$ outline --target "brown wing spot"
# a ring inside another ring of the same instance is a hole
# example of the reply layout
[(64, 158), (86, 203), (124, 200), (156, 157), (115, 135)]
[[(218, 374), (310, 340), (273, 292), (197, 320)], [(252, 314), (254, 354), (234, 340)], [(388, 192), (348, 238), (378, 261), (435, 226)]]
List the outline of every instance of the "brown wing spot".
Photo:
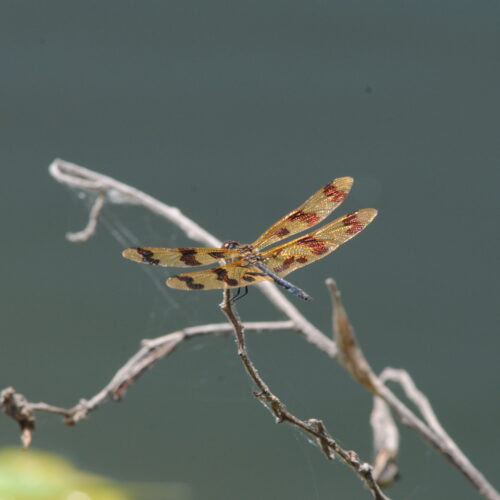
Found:
[(352, 213), (347, 215), (343, 222), (344, 227), (345, 226), (351, 226), (345, 231), (349, 234), (355, 234), (363, 230), (365, 226), (361, 223), (357, 217), (356, 213)]
[(280, 238), (283, 237), (284, 237), (291, 233), (290, 232), (286, 227), (282, 227), (282, 228), (275, 232), (275, 235)]
[(243, 277), (243, 280), (250, 283), (255, 281), (255, 278), (253, 277), (267, 276), (265, 273), (261, 272), (256, 272), (248, 271), (248, 273), (247, 271)]
[(155, 258), (154, 259), (154, 254), (152, 251), (139, 247), (136, 250), (139, 255), (141, 256), (143, 261), (152, 265), (158, 265), (160, 261), (159, 259)]
[(344, 201), (347, 195), (347, 194), (344, 190), (338, 189), (334, 183), (331, 183), (323, 187), (323, 191), (325, 195), (330, 201), (335, 202), (340, 202)]
[(217, 275), (217, 279), (224, 282), (225, 283), (230, 286), (236, 286), (238, 285), (238, 281), (229, 277), (226, 269), (225, 269), (221, 267), (217, 267), (210, 270), (215, 273)]
[(317, 255), (321, 255), (327, 252), (328, 250), (326, 243), (323, 241), (318, 240), (312, 236), (305, 236), (297, 241), (297, 245), (303, 245), (309, 247), (313, 253)]
[(189, 276), (177, 275), (179, 276), (174, 276), (171, 278), (175, 278), (185, 283), (188, 288), (191, 289), (195, 290), (199, 290), (204, 288), (204, 285), (199, 283), (195, 283), (193, 278)]
[(223, 252), (222, 252), (212, 251), (214, 252), (210, 252), (207, 254), (214, 258), (219, 259), (223, 259), (225, 255)]
[(183, 255), (180, 257), (180, 261), (184, 262), (186, 265), (191, 266), (198, 266), (203, 264), (196, 259), (197, 250), (194, 248), (178, 248), (178, 251)]
[(301, 221), (305, 222), (308, 226), (312, 226), (318, 223), (321, 219), (313, 212), (308, 213), (301, 210), (298, 210), (293, 212), (287, 216), (287, 220), (292, 221)]
[(273, 269), (275, 273), (279, 273), (284, 271), (288, 269), (293, 263), (295, 261), (295, 257), (293, 256), (291, 256), (286, 259), (285, 259), (281, 265)]
[(297, 262), (301, 264), (305, 263), (309, 260), (304, 256), (301, 256), (296, 259)]

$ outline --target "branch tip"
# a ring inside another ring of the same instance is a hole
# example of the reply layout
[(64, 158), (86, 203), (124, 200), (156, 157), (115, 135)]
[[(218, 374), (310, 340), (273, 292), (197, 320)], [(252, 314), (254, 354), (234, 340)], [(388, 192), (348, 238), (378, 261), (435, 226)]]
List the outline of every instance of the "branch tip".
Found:
[(380, 397), (374, 395), (373, 402), (373, 407), (370, 418), (370, 423), (372, 428), (374, 440), (374, 452), (375, 456), (373, 473), (374, 477), (379, 484), (385, 487), (395, 482), (399, 476), (399, 472), (396, 460), (398, 455), (399, 447), (399, 432), (388, 406)]
[(360, 347), (354, 331), (342, 302), (340, 292), (334, 280), (330, 278), (326, 281), (331, 295), (332, 305), (332, 317), (333, 331), (339, 353), (338, 360), (346, 368), (353, 378), (364, 386), (373, 393), (377, 393), (377, 381), (376, 376), (371, 368)]
[(79, 243), (84, 242), (91, 238), (95, 233), (97, 226), (99, 216), (104, 206), (106, 197), (106, 193), (103, 191), (99, 191), (95, 199), (91, 209), (89, 213), (89, 217), (88, 222), (86, 226), (83, 230), (76, 232), (70, 232), (66, 233), (66, 238), (70, 241), (74, 243)]

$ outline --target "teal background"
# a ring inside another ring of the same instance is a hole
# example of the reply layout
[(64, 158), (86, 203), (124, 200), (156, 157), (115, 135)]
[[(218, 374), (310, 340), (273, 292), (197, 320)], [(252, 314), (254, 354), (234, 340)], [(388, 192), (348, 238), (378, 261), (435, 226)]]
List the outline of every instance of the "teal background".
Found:
[[(68, 407), (95, 393), (138, 346), (141, 338), (160, 335), (190, 325), (221, 321), (219, 293), (182, 293), (163, 288), (164, 271), (149, 272), (119, 257), (122, 246), (111, 233), (124, 227), (142, 244), (173, 246), (191, 244), (177, 228), (135, 207), (107, 207), (96, 237), (82, 245), (69, 244), (63, 234), (84, 227), (88, 216), (85, 202), (50, 178), (46, 169), (55, 156), (103, 172), (178, 207), (219, 238), (248, 242), (334, 177), (352, 175), (357, 182), (338, 214), (364, 207), (377, 207), (381, 213), (368, 230), (327, 259), (293, 275), (293, 282), (315, 297), (311, 304), (291, 299), (322, 331), (329, 331), (331, 310), (323, 279), (336, 278), (364, 351), (376, 370), (389, 366), (406, 368), (433, 404), (442, 423), (476, 466), (494, 483), (498, 474), (499, 423), (498, 372), (498, 175), (499, 2), (294, 1), (86, 2), (48, 0), (0, 3), (0, 224), (2, 228), (0, 388), (11, 385), (30, 398)], [(40, 415), (34, 445), (69, 457), (81, 467), (125, 481), (170, 481), (190, 484), (193, 499), (287, 500), (370, 498), (355, 475), (337, 461), (330, 463), (297, 430), (273, 424), (272, 416), (251, 396), (251, 387), (229, 338), (209, 338), (190, 342), (139, 381), (120, 404), (108, 403), (76, 428), (64, 427), (56, 416)], [(250, 336), (249, 349), (263, 376), (297, 416), (322, 418), (339, 443), (371, 460), (370, 397), (340, 367), (291, 332)], [(387, 492), (395, 499), (467, 499), (480, 497), (462, 475), (412, 433), (402, 428), (401, 481)], [(255, 289), (238, 307), (244, 320), (283, 319)], [(5, 417), (0, 419), (0, 446), (18, 444), (17, 427)]]

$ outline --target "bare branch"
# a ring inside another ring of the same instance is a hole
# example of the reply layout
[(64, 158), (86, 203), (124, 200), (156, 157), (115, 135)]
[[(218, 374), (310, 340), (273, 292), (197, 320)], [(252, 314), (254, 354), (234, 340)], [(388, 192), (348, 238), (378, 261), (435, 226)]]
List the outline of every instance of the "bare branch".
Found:
[(380, 380), (385, 383), (389, 381), (399, 383), (403, 388), (407, 397), (415, 404), (431, 429), (438, 435), (445, 440), (452, 441), (440, 423), (431, 406), (427, 397), (420, 391), (419, 391), (411, 377), (405, 370), (386, 367), (380, 375)]
[(376, 380), (376, 376), (365, 357), (358, 343), (354, 332), (342, 303), (340, 293), (333, 279), (329, 278), (325, 281), (331, 293), (333, 304), (333, 330), (338, 350), (339, 348), (338, 360), (356, 380), (372, 392), (375, 392)]
[[(29, 446), (35, 425), (35, 412), (39, 411), (62, 415), (67, 425), (75, 425), (88, 416), (88, 414), (109, 399), (118, 400), (122, 398), (128, 388), (159, 360), (170, 354), (183, 342), (196, 337), (211, 335), (230, 335), (234, 329), (230, 323), (219, 323), (190, 327), (153, 339), (142, 340), (142, 347), (118, 370), (109, 383), (89, 400), (81, 399), (73, 408), (64, 408), (41, 402), (37, 403), (30, 402), (21, 394), (15, 392), (14, 388), (9, 387), (0, 392), (0, 408), (20, 425), (22, 432), (22, 440), (25, 447)], [(257, 332), (287, 330), (295, 329), (292, 321), (280, 321), (278, 322), (250, 322), (245, 325), (248, 330)]]
[(359, 346), (340, 298), (340, 294), (333, 279), (329, 278), (326, 283), (331, 293), (334, 310), (334, 332), (338, 342), (340, 358), (355, 380), (359, 382), (369, 390), (384, 401), (399, 418), (403, 424), (417, 432), (441, 453), (465, 475), (485, 498), (492, 500), (500, 500), (500, 495), (481, 473), (472, 464), (454, 442), (445, 432), (439, 423), (427, 399), (416, 388), (406, 372), (389, 369), (385, 372), (385, 379), (396, 380), (402, 384), (408, 395), (417, 405), (427, 420), (428, 426), (395, 396), (385, 384), (383, 380), (375, 375)]
[(441, 425), (428, 399), (416, 386), (411, 377), (405, 370), (390, 368), (385, 368), (380, 376), (382, 382), (392, 381), (400, 384), (403, 388), (407, 397), (416, 405), (427, 424), (439, 441), (444, 455), (473, 483), (482, 495), (491, 500), (500, 500), (500, 495), (495, 489), (475, 467)]
[[(378, 407), (379, 417), (384, 415), (380, 409), (389, 407), (402, 423), (417, 432), (452, 462), (488, 500), (500, 500), (500, 496), (493, 487), (470, 462), (442, 428), (425, 396), (416, 388), (406, 372), (387, 369), (379, 378), (375, 375), (360, 348), (334, 285), (329, 283), (333, 301), (336, 305), (334, 322), (337, 338), (342, 349), (341, 360), (353, 377), (375, 395), (374, 405)], [(43, 403), (31, 403), (10, 387), (0, 393), (0, 408), (21, 425), (23, 445), (29, 446), (35, 425), (34, 411), (43, 411), (63, 415), (67, 424), (76, 424), (102, 403), (110, 399), (119, 399), (134, 382), (157, 361), (171, 353), (184, 341), (195, 336), (227, 334), (235, 329), (239, 321), (234, 315), (232, 324), (208, 325), (188, 328), (151, 340), (144, 340), (142, 347), (115, 375), (105, 387), (89, 400), (82, 400), (72, 408), (67, 409)], [(109, 177), (61, 160), (55, 160), (49, 168), (51, 175), (58, 181), (71, 187), (98, 194), (90, 213), (87, 227), (76, 234), (77, 240), (87, 239), (94, 233), (104, 202), (140, 205), (174, 223), (192, 239), (208, 246), (220, 246), (220, 241), (183, 214), (178, 208), (171, 207), (138, 190)], [(382, 483), (395, 474), (395, 459), (394, 434), (389, 433), (391, 424), (386, 421), (373, 431), (378, 434), (376, 471), (368, 464), (362, 464), (355, 453), (343, 450), (327, 432), (321, 421), (314, 419), (302, 421), (286, 410), (282, 403), (269, 389), (249, 359), (241, 330), (238, 346), (243, 363), (260, 389), (256, 394), (272, 411), (278, 422), (287, 421), (311, 434), (329, 459), (336, 453), (362, 476), (376, 498), (385, 498), (375, 482), (375, 477)], [(335, 343), (308, 321), (272, 283), (257, 285), (265, 295), (289, 320), (284, 322), (246, 324), (247, 330), (280, 329), (293, 329), (331, 358), (336, 357), (337, 349)], [(415, 402), (426, 422), (420, 419), (392, 393), (384, 383), (389, 380), (398, 381), (404, 388), (408, 397)]]
[(191, 239), (210, 246), (220, 246), (221, 242), (193, 221), (184, 215), (178, 208), (169, 206), (161, 202), (141, 191), (102, 174), (60, 159), (55, 159), (49, 167), (49, 172), (57, 181), (70, 187), (96, 193), (105, 193), (107, 202), (119, 204), (129, 204), (140, 205), (175, 224)]
[(253, 394), (266, 405), (274, 416), (276, 423), (287, 422), (303, 430), (315, 438), (322, 450), (329, 459), (333, 458), (333, 452), (347, 465), (353, 469), (364, 482), (376, 500), (391, 500), (382, 491), (374, 478), (372, 466), (365, 462), (361, 462), (356, 452), (342, 448), (331, 436), (327, 431), (322, 421), (317, 419), (302, 420), (287, 410), (283, 402), (271, 391), (269, 386), (264, 380), (249, 357), (245, 341), (244, 326), (241, 322), (231, 299), (231, 294), (229, 290), (224, 290), (223, 295), (224, 299), (220, 306), (222, 311), (233, 326), (238, 348), (238, 354), (248, 374), (259, 390)]
[(35, 427), (35, 419), (32, 412), (27, 407), (27, 401), (24, 396), (16, 393), (13, 387), (8, 387), (0, 392), (0, 404), (3, 411), (9, 416), (19, 423), (21, 431), (21, 440), (24, 448), (29, 447), (32, 439), (32, 434)]
[[(221, 247), (221, 241), (216, 238), (182, 213), (178, 208), (169, 206), (139, 190), (109, 177), (91, 170), (60, 159), (55, 159), (49, 167), (49, 172), (57, 181), (70, 187), (96, 193), (104, 193), (106, 201), (111, 203), (139, 205), (171, 222), (181, 229), (189, 238), (202, 244), (213, 247)], [(295, 324), (295, 328), (306, 340), (320, 349), (333, 359), (337, 352), (334, 342), (307, 320), (289, 300), (271, 282), (264, 282), (256, 285), (273, 304), (279, 310)]]
[(378, 484), (384, 487), (388, 486), (397, 480), (399, 476), (398, 467), (396, 461), (399, 449), (399, 432), (391, 414), (389, 407), (380, 397), (374, 395), (373, 400), (373, 409), (370, 418), (370, 423), (372, 427), (374, 439), (374, 451), (375, 457), (373, 474)]
[(93, 236), (96, 230), (98, 218), (104, 206), (105, 202), (105, 193), (99, 192), (90, 211), (88, 223), (84, 229), (78, 232), (68, 232), (65, 237), (70, 241), (75, 243), (87, 241), (91, 237)]

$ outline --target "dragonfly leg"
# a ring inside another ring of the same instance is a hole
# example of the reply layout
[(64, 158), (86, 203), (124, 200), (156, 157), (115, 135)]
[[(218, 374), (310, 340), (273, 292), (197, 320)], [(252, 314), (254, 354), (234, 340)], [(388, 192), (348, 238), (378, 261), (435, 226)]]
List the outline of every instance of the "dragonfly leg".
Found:
[(245, 292), (241, 293), (242, 287), (238, 288), (236, 294), (231, 298), (231, 302), (234, 303), (238, 300), (242, 299), (244, 297), (248, 294), (248, 286), (246, 286), (244, 287), (244, 291)]

